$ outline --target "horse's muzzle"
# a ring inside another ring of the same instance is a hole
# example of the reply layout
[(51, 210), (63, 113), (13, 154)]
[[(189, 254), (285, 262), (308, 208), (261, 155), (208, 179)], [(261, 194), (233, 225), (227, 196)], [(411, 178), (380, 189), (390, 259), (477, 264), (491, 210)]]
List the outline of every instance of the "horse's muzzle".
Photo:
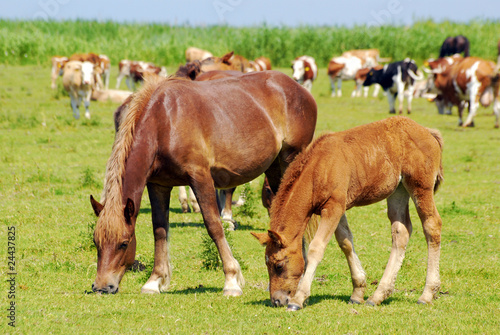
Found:
[(118, 292), (118, 286), (117, 286), (110, 284), (104, 287), (100, 288), (98, 288), (93, 282), (92, 287), (92, 289), (94, 293), (114, 294)]
[(290, 299), (289, 295), (290, 294), (286, 292), (279, 290), (281, 291), (277, 291), (272, 294), (271, 299), (273, 306), (278, 307), (287, 306)]

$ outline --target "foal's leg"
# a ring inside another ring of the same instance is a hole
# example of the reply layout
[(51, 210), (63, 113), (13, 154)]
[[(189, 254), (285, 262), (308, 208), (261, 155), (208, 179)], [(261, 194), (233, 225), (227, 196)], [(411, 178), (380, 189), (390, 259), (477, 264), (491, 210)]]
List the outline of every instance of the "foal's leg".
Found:
[(229, 230), (234, 230), (235, 228), (234, 223), (236, 222), (233, 220), (232, 213), (232, 202), (233, 194), (236, 188), (233, 188), (229, 189), (221, 190), (219, 194), (220, 199), (221, 203), (221, 209), (222, 207), (221, 214), (222, 220), (228, 223), (229, 225)]
[(160, 186), (160, 185), (149, 183), (147, 185), (149, 197), (151, 202), (153, 228), (155, 244), (154, 261), (154, 265), (152, 273), (145, 285), (141, 288), (141, 293), (158, 293), (166, 291), (170, 282), (172, 270), (170, 263), (168, 247), (169, 219), (169, 210), (170, 196), (172, 188)]
[(357, 255), (354, 250), (353, 241), (353, 237), (348, 225), (345, 213), (340, 220), (339, 224), (335, 232), (335, 236), (339, 245), (339, 246), (345, 255), (350, 269), (353, 287), (353, 292), (350, 299), (350, 303), (360, 304), (364, 302), (364, 294), (366, 287), (366, 275)]
[(310, 290), (316, 269), (323, 257), (326, 247), (337, 227), (341, 218), (345, 211), (340, 204), (331, 202), (325, 205), (321, 212), (321, 219), (316, 233), (309, 246), (309, 250), (307, 256), (307, 265), (304, 274), (299, 283), (296, 293), (290, 301), (287, 310), (294, 311), (302, 308), (304, 302), (310, 295)]
[(409, 214), (408, 201), (409, 203), (409, 194), (401, 182), (395, 192), (387, 199), (388, 207), (388, 216), (392, 225), (392, 248), (388, 262), (382, 278), (374, 294), (368, 299), (367, 304), (372, 305), (378, 305), (390, 295), (393, 291), (397, 274), (402, 264), (405, 254), (406, 247), (412, 232), (412, 226)]
[(223, 265), (223, 270), (225, 274), (225, 283), (223, 291), (224, 295), (231, 296), (238, 296), (243, 293), (241, 288), (244, 284), (244, 279), (238, 262), (233, 256), (229, 246), (225, 237), (224, 231), (220, 217), (216, 197), (216, 192), (213, 180), (209, 173), (204, 173), (200, 171), (191, 181), (191, 185), (198, 201), (207, 231), (210, 236), (215, 243), (219, 252)]
[(425, 235), (428, 247), (428, 255), (427, 274), (425, 287), (423, 293), (417, 303), (424, 304), (431, 303), (438, 293), (440, 286), (439, 264), (442, 221), (434, 202), (434, 195), (431, 189), (426, 191), (427, 192), (422, 191), (422, 194), (417, 194), (414, 200), (418, 214), (422, 223), (424, 235)]
[(186, 187), (184, 186), (180, 186), (178, 195), (179, 201), (181, 205), (182, 211), (184, 213), (189, 213), (190, 211), (190, 210), (187, 197)]

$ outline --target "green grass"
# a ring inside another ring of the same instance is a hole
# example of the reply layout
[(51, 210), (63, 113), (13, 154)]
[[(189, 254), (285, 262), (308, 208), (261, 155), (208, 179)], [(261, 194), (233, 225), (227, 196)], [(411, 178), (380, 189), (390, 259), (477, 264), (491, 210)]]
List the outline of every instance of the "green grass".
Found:
[[(440, 298), (428, 307), (415, 304), (424, 287), (427, 252), (421, 226), (412, 205), (411, 210), (414, 228), (403, 265), (396, 282), (396, 292), (379, 307), (354, 306), (347, 304), (352, 288), (348, 267), (342, 253), (335, 242), (331, 242), (317, 271), (308, 306), (300, 312), (288, 313), (282, 308), (272, 308), (267, 290), (268, 276), (264, 261), (264, 250), (251, 235), (249, 231), (265, 231), (269, 223), (266, 211), (257, 202), (253, 218), (238, 213), (239, 230), (232, 233), (232, 243), (247, 267), (243, 272), (246, 282), (243, 296), (229, 299), (222, 296), (223, 272), (203, 270), (203, 235), (207, 235), (200, 214), (182, 214), (175, 189), (171, 203), (171, 258), (173, 266), (173, 277), (168, 293), (159, 295), (140, 295), (140, 289), (147, 279), (153, 264), (153, 242), (149, 199), (144, 196), (137, 224), (137, 259), (146, 266), (146, 271), (126, 273), (117, 295), (107, 296), (88, 294), (96, 272), (96, 252), (91, 240), (95, 218), (89, 202), (89, 194), (100, 197), (106, 162), (110, 153), (114, 135), (112, 116), (116, 104), (91, 102), (92, 121), (73, 120), (68, 97), (50, 89), (50, 69), (45, 65), (0, 66), (0, 219), (2, 226), (1, 271), (4, 278), (7, 271), (7, 227), (16, 226), (16, 262), (18, 274), (16, 280), (17, 328), (9, 328), (5, 316), (0, 323), (0, 333), (39, 334), (140, 334), (147, 333), (196, 334), (323, 334), (327, 333), (352, 334), (496, 334), (500, 328), (500, 261), (500, 130), (493, 128), (492, 109), (480, 109), (473, 129), (457, 129), (457, 116), (438, 115), (435, 107), (424, 99), (415, 100), (412, 118), (424, 126), (440, 129), (445, 140), (444, 153), (445, 180), (435, 198), (443, 219)], [(386, 97), (350, 99), (352, 83), (344, 84), (344, 98), (330, 98), (326, 70), (322, 68), (312, 90), (320, 108), (316, 136), (328, 131), (338, 131), (388, 117)], [(385, 202), (350, 210), (348, 214), (356, 249), (368, 275), (368, 283), (380, 280), (390, 252), (391, 236)], [(5, 282), (0, 299), (4, 317), (9, 301)], [(258, 194), (262, 179), (250, 186)], [(366, 298), (373, 293), (376, 286), (368, 284)], [(116, 71), (113, 67), (111, 85), (115, 83)]]
[(209, 50), (216, 55), (220, 56), (231, 50), (250, 59), (254, 59), (261, 56), (269, 57), (274, 67), (290, 67), (290, 61), (303, 54), (313, 56), (320, 67), (326, 67), (331, 57), (349, 49), (379, 48), (382, 57), (391, 57), (394, 61), (410, 57), (416, 60), (420, 65), (424, 59), (438, 56), (440, 47), (446, 36), (464, 34), (470, 39), (471, 55), (496, 60), (498, 35), (500, 21), (473, 21), (465, 23), (421, 21), (409, 26), (382, 26), (378, 27), (358, 26), (351, 28), (341, 26), (321, 27), (303, 26), (295, 28), (283, 26), (234, 27), (224, 26), (192, 27), (188, 25), (176, 26), (157, 24), (121, 24), (113, 22), (83, 21), (22, 21), (0, 20), (0, 63), (13, 65), (24, 64), (36, 64), (45, 66), (53, 55), (70, 55), (77, 52), (93, 52), (107, 54), (115, 65), (122, 59), (132, 59), (152, 61), (160, 65), (177, 66), (185, 62), (184, 52), (188, 46), (195, 46)]

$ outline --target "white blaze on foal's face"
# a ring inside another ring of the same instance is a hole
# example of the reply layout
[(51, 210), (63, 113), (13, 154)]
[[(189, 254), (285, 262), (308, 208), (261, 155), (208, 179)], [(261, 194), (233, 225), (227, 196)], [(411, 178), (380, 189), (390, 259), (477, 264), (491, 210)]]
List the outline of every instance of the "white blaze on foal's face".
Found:
[(301, 60), (299, 60), (294, 62), (292, 67), (293, 69), (293, 79), (299, 82), (303, 81), (305, 73), (304, 62)]
[(93, 70), (94, 66), (92, 63), (88, 62), (83, 62), (82, 67), (82, 84), (86, 84), (87, 85), (91, 84), (92, 80)]

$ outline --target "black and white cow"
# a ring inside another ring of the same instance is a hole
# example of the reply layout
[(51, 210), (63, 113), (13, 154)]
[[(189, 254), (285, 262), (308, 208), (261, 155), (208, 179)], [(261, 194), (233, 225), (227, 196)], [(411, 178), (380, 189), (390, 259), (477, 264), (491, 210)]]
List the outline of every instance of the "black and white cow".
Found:
[(399, 113), (402, 114), (403, 107), (404, 93), (405, 89), (408, 89), (408, 93), (407, 97), (408, 101), (408, 114), (411, 114), (411, 103), (413, 95), (415, 80), (423, 80), (423, 75), (419, 76), (416, 73), (418, 69), (417, 65), (413, 60), (406, 58), (405, 60), (392, 63), (385, 65), (381, 70), (371, 69), (366, 78), (362, 86), (369, 86), (373, 84), (379, 84), (387, 95), (390, 108), (390, 113), (395, 113), (395, 101), (396, 97), (399, 97)]

